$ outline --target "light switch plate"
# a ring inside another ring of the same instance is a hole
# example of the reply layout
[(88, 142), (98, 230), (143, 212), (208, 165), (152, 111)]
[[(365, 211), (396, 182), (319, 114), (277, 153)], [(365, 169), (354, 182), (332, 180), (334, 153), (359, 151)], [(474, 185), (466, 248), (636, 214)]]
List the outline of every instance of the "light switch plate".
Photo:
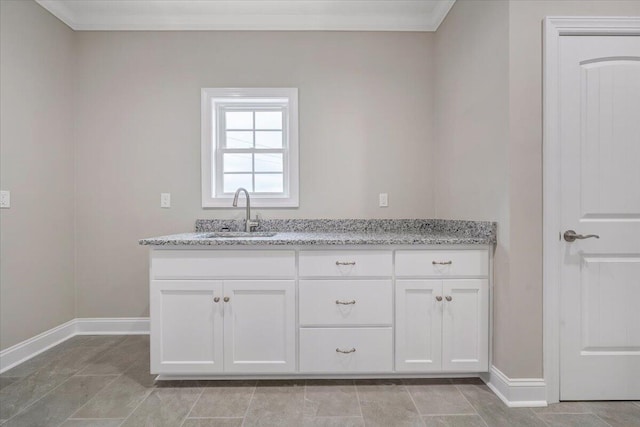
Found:
[(380, 193), (379, 196), (379, 206), (382, 207), (388, 207), (388, 194), (386, 193)]
[(170, 208), (171, 206), (171, 194), (169, 193), (161, 193), (161, 208)]
[(0, 191), (0, 208), (10, 208), (10, 191)]

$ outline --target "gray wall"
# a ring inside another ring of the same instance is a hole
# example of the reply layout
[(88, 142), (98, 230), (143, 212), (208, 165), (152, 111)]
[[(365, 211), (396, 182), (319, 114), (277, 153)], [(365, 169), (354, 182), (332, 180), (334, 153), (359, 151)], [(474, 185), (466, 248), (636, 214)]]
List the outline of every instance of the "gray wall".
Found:
[[(432, 217), (435, 213), (432, 190), (432, 145), (433, 33), (309, 32), (77, 32), (76, 132), (77, 261), (76, 280), (78, 317), (148, 316), (148, 249), (137, 245), (137, 238), (192, 229), (196, 218), (243, 217), (244, 210), (202, 210), (200, 203), (200, 87), (235, 87), (290, 86), (300, 88), (300, 209), (259, 211), (265, 217), (339, 218)], [(172, 193), (172, 209), (159, 208), (160, 192)], [(389, 192), (390, 207), (378, 208), (379, 192)]]
[(539, 378), (543, 376), (542, 343), (542, 23), (545, 16), (614, 15), (640, 15), (640, 1), (558, 1), (524, 0), (512, 1), (458, 0), (436, 33), (435, 148), (438, 157), (436, 204), (438, 217), (449, 218), (493, 219), (499, 221), (495, 268), (493, 364), (511, 378)]
[[(436, 205), (438, 217), (498, 221), (498, 240), (494, 261), (494, 324), (497, 331), (503, 324), (505, 306), (501, 304), (503, 295), (514, 289), (509, 282), (509, 179), (508, 173), (509, 29), (509, 3), (504, 1), (465, 1), (458, 0), (437, 31), (435, 41), (435, 79), (435, 159)], [(533, 323), (522, 329), (523, 333), (536, 337), (531, 341), (535, 347), (540, 331), (539, 325)], [(525, 364), (536, 364), (540, 352), (516, 354)], [(494, 348), (499, 348), (503, 341), (503, 334), (494, 332)]]
[(12, 208), (0, 210), (0, 345), (3, 349), (74, 318), (74, 179), (72, 87), (73, 83), (74, 33), (56, 18), (35, 3), (22, 1), (0, 1), (0, 149), (0, 188), (12, 191)]

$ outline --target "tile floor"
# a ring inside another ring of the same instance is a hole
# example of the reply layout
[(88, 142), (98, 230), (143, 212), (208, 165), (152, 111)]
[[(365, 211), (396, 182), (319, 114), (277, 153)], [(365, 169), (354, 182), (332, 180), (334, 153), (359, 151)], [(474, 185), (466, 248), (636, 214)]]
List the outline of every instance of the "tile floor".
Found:
[(71, 339), (1, 375), (0, 380), (0, 418), (2, 426), (60, 426), (70, 427), (163, 426), (206, 427), (261, 426), (365, 426), (481, 427), (506, 426), (629, 427), (640, 426), (640, 402), (580, 402), (562, 403), (539, 409), (508, 409), (480, 380), (409, 380), (305, 381), (179, 382), (155, 383), (148, 369), (149, 341), (147, 336), (82, 336)]

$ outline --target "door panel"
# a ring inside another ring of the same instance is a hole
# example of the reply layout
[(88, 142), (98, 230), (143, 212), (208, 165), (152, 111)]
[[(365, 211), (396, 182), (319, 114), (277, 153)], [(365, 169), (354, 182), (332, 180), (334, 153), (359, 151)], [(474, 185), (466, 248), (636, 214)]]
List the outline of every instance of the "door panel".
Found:
[(484, 372), (488, 370), (488, 280), (447, 280), (443, 285), (444, 302), (443, 315), (443, 370), (452, 372), (459, 371), (469, 371)]
[(226, 372), (268, 373), (291, 372), (295, 370), (295, 280), (250, 280), (248, 281), (224, 281), (224, 295), (230, 299), (225, 303), (225, 321), (224, 325), (225, 341), (225, 368)]
[(425, 372), (440, 371), (442, 367), (442, 280), (396, 280), (396, 370), (406, 372)]
[(560, 381), (560, 400), (640, 400), (640, 317), (638, 309), (640, 298), (640, 37), (626, 36), (562, 36), (560, 43), (560, 131), (562, 171), (561, 176), (561, 210), (562, 232), (573, 229), (579, 234), (595, 234), (600, 237), (570, 242), (562, 240), (563, 266), (561, 270)]
[(151, 372), (163, 374), (192, 374), (221, 372), (223, 368), (222, 357), (223, 326), (222, 300), (216, 303), (214, 297), (222, 297), (222, 281), (152, 281), (150, 293), (151, 331)]

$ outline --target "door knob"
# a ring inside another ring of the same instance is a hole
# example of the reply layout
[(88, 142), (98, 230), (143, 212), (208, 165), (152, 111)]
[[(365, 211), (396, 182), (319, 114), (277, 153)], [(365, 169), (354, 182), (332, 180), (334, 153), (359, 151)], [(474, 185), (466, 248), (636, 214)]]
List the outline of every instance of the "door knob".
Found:
[(564, 234), (563, 236), (565, 241), (569, 242), (573, 242), (577, 239), (583, 240), (581, 239), (595, 238), (599, 239), (599, 235), (592, 234), (584, 235), (578, 234), (573, 230), (567, 230)]

